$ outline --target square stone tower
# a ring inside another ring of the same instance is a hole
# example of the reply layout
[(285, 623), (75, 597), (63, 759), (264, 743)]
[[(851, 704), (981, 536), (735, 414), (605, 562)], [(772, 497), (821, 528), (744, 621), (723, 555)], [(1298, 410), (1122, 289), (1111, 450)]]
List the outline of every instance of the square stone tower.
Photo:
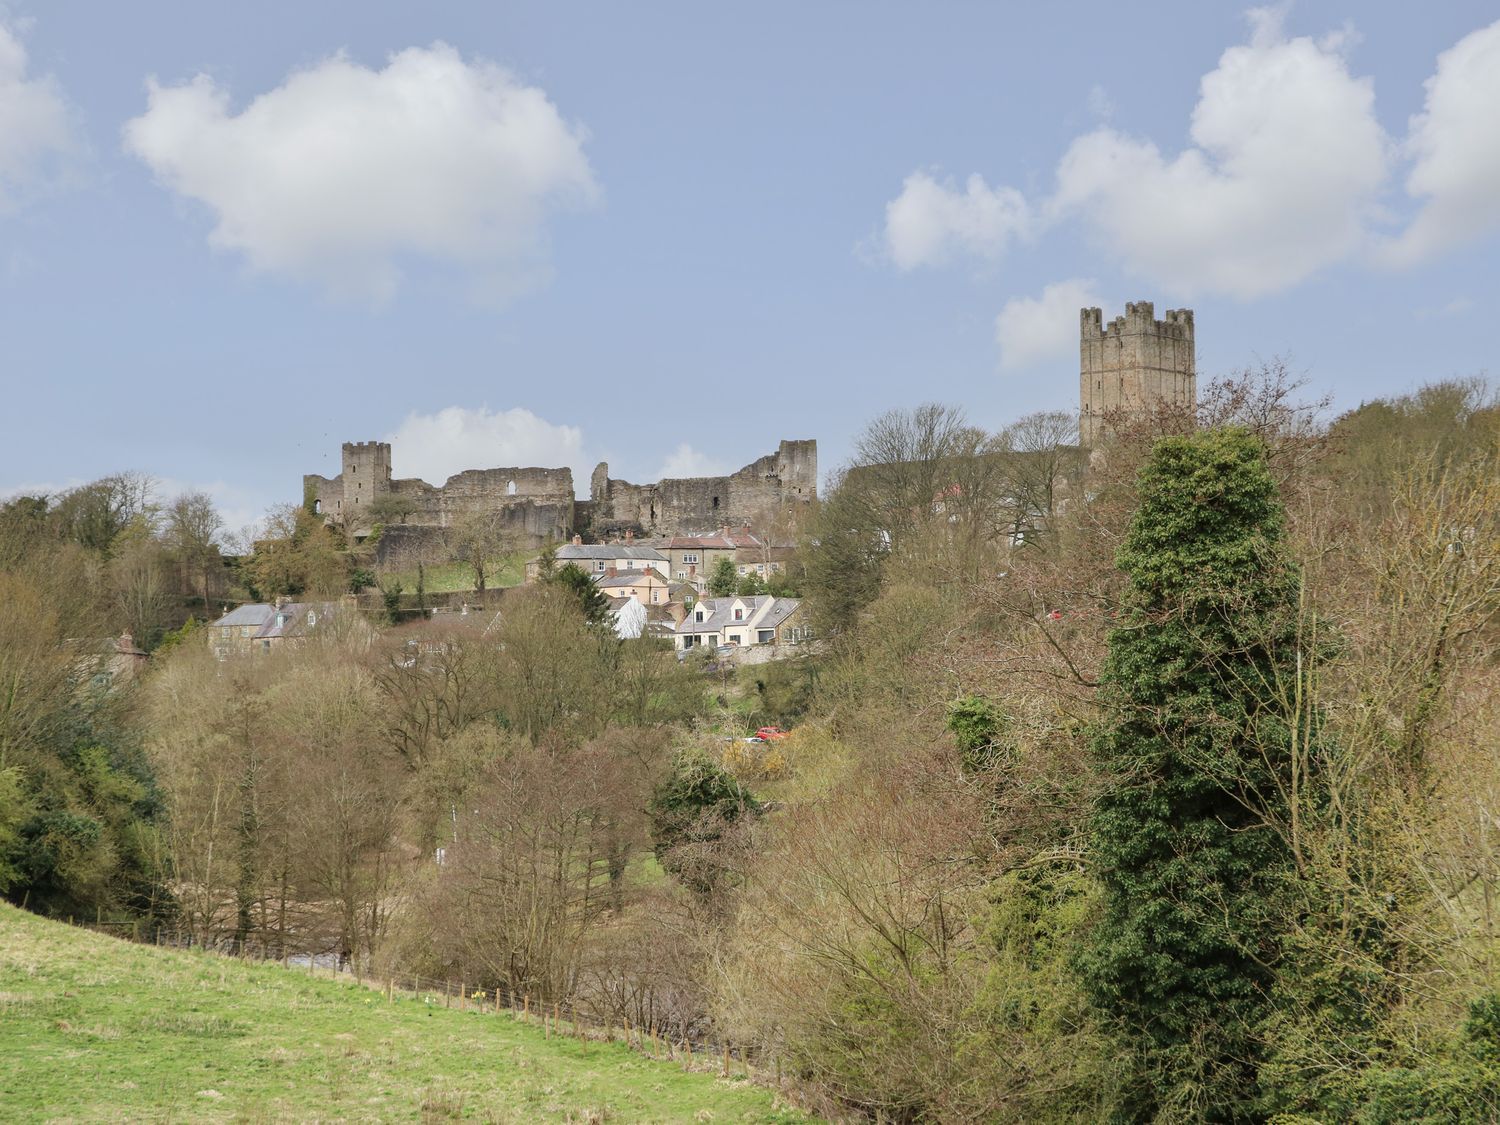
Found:
[(1167, 310), (1164, 320), (1155, 320), (1152, 302), (1127, 303), (1125, 315), (1103, 326), (1100, 308), (1081, 309), (1081, 335), (1080, 444), (1092, 448), (1103, 435), (1106, 413), (1113, 410), (1135, 411), (1158, 401), (1189, 407), (1196, 405), (1196, 374), (1193, 313), (1191, 309)]
[(362, 511), (378, 497), (389, 493), (391, 488), (391, 444), (369, 440), (368, 442), (346, 442), (342, 444), (342, 468), (343, 504), (341, 513), (351, 527), (361, 526)]

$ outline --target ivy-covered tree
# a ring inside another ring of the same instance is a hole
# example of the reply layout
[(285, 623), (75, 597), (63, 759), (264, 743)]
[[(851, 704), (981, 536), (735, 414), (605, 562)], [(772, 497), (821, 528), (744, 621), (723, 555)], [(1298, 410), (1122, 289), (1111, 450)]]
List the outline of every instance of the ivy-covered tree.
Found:
[(1274, 698), (1295, 650), (1298, 573), (1283, 544), (1283, 511), (1261, 442), (1243, 430), (1230, 429), (1162, 439), (1138, 477), (1140, 505), (1116, 559), (1130, 579), (1119, 626), (1112, 632), (1101, 692), (1107, 718), (1094, 744), (1108, 778), (1092, 818), (1090, 853), (1104, 890), (1104, 908), (1081, 966), (1094, 1003), (1125, 1042), (1135, 1065), (1129, 1117), (1216, 1120), (1253, 1119), (1256, 1093), (1257, 1025), (1265, 1016), (1282, 930), (1274, 904), (1278, 886), (1291, 872), (1290, 848), (1274, 828), (1282, 819), (1291, 757), (1290, 740)]
[(726, 849), (733, 828), (744, 818), (761, 814), (764, 807), (727, 772), (700, 751), (687, 751), (677, 755), (670, 774), (656, 789), (647, 808), (655, 853), (663, 869), (678, 877), (691, 889), (706, 896), (716, 889), (729, 865)]

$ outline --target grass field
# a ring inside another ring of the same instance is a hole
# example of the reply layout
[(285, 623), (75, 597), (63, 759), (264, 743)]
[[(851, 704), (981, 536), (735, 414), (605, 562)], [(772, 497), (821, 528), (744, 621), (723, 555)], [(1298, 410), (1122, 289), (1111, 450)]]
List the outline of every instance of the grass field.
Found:
[(273, 965), (245, 964), (212, 955), (139, 946), (41, 919), (0, 903), (0, 1121), (323, 1121), (800, 1122), (812, 1119), (775, 1103), (775, 1094), (741, 1079), (722, 1079), (646, 1058), (622, 1045), (543, 1036), (542, 1029), (505, 1015), (459, 1012), (411, 995), (387, 1004), (385, 995), (349, 982), (319, 979)]
[[(425, 588), (428, 593), (442, 593), (474, 590), (473, 569), (462, 563), (450, 562), (430, 566), (425, 569)], [(493, 560), (486, 576), (488, 588), (502, 588), (521, 584), (525, 578), (525, 562), (537, 552), (515, 552)], [(383, 579), (387, 587), (398, 582), (407, 594), (415, 593), (418, 572), (413, 568), (406, 571), (394, 572)]]

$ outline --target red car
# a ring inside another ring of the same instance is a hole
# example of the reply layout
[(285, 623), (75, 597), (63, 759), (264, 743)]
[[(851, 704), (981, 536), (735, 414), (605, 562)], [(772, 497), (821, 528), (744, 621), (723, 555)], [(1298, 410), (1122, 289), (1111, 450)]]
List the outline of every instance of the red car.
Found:
[(757, 730), (756, 737), (764, 741), (772, 741), (784, 738), (788, 736), (788, 732), (776, 726), (765, 726)]

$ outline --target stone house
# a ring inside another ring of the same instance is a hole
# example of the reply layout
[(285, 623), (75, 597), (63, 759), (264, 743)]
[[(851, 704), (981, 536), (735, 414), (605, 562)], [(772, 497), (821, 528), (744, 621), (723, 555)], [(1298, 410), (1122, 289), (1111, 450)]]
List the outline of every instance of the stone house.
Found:
[[(592, 575), (601, 576), (611, 571), (654, 569), (664, 575), (668, 573), (667, 557), (659, 551), (630, 541), (610, 544), (583, 544), (577, 536), (573, 542), (557, 548), (554, 555), (555, 567), (574, 563)], [(528, 582), (539, 580), (541, 559), (539, 555), (526, 563), (526, 578)]]
[(720, 559), (727, 558), (736, 566), (736, 573), (742, 576), (753, 571), (765, 577), (768, 572), (782, 569), (788, 548), (772, 547), (747, 528), (733, 529), (724, 528), (712, 535), (684, 536), (644, 541), (666, 555), (669, 567), (668, 573), (674, 580), (691, 584), (699, 591), (704, 589)]
[(664, 575), (655, 569), (648, 567), (644, 569), (617, 570), (611, 569), (596, 577), (595, 583), (602, 593), (611, 598), (625, 597), (634, 599), (645, 605), (665, 605), (671, 598), (670, 583)]
[(765, 645), (799, 643), (810, 635), (803, 624), (801, 599), (757, 595), (752, 597), (709, 598), (698, 601), (674, 629), (675, 647), (685, 650), (700, 646), (717, 647), (723, 645), (746, 647)]
[(752, 547), (742, 546), (736, 549), (734, 557), (737, 574), (742, 577), (753, 573), (764, 581), (773, 574), (785, 572), (796, 557), (796, 548), (791, 546), (771, 546), (764, 543)]
[(298, 603), (281, 601), (274, 605), (254, 603), (241, 606), (206, 626), (209, 648), (219, 660), (274, 650), (289, 645), (299, 645), (317, 627), (331, 619), (337, 608), (333, 603)]

